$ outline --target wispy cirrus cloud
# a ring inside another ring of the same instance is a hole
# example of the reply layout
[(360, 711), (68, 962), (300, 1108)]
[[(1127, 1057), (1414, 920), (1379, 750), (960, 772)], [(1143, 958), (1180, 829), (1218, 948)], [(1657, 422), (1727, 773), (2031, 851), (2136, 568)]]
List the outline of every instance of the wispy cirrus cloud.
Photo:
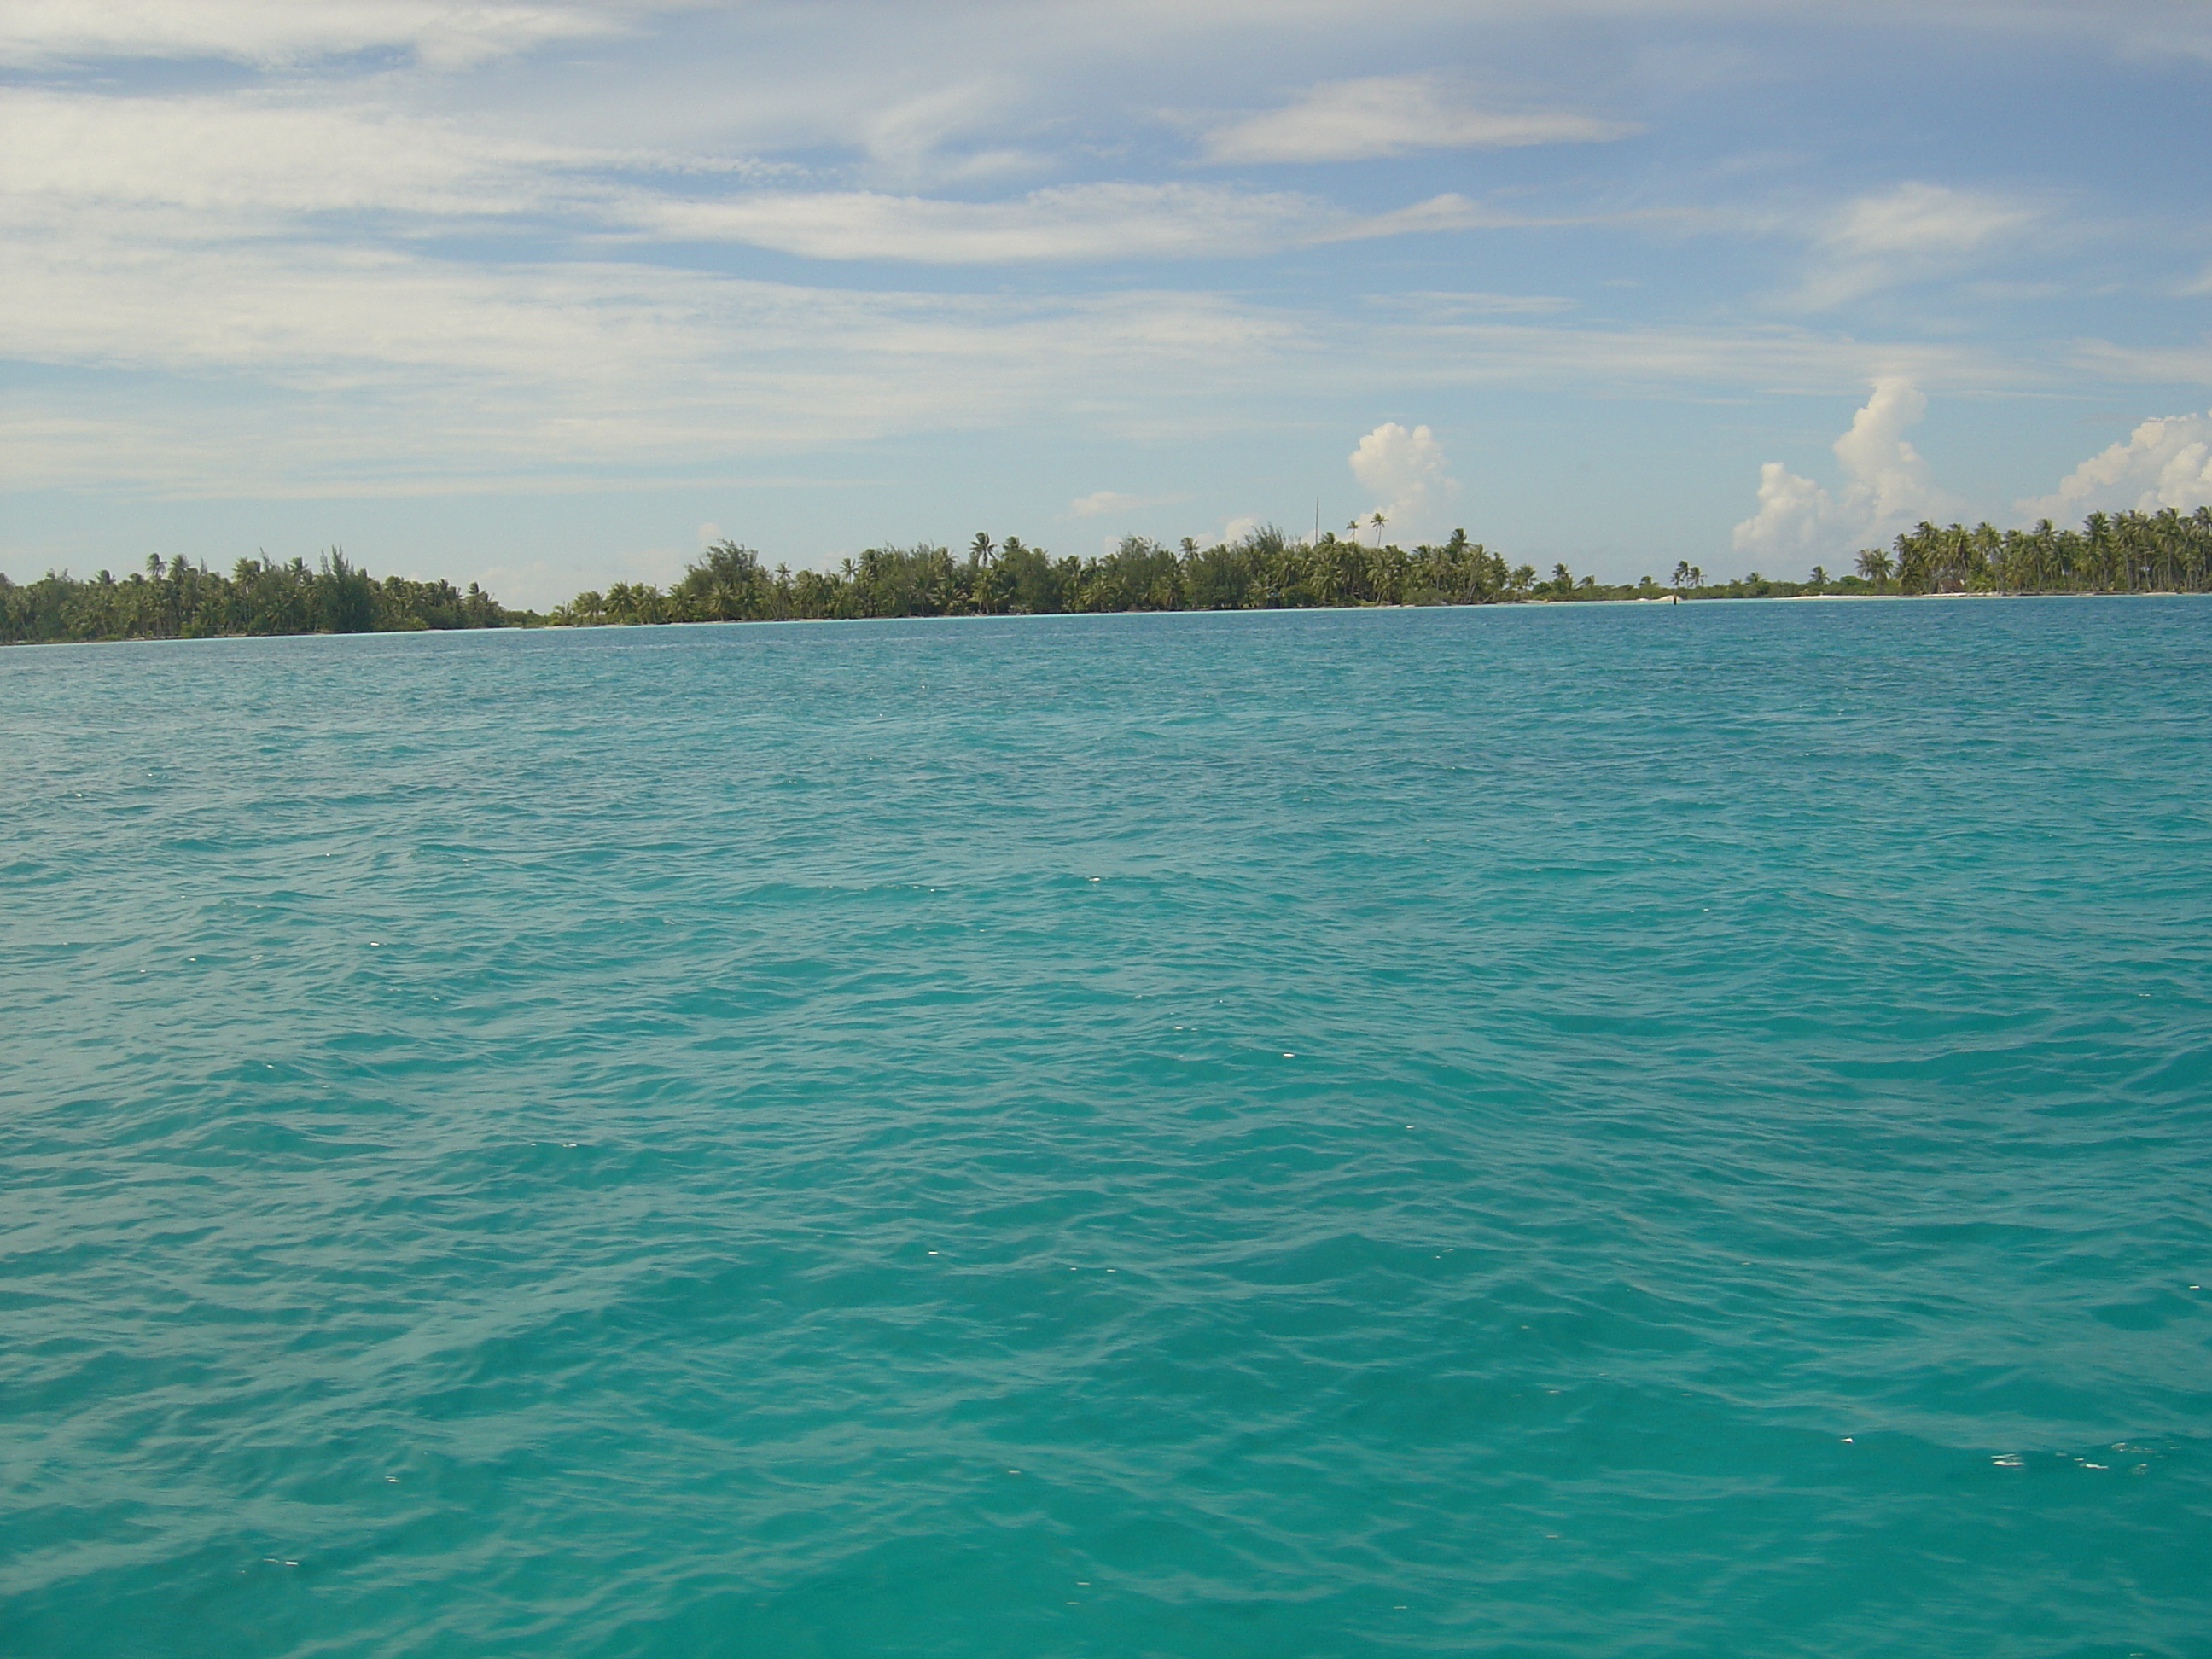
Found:
[[(1410, 0), (1381, 9), (1351, 0), (969, 0), (694, 5), (684, 0), (21, 0), (0, 10), (0, 349), (13, 355), (0, 468), (45, 501), (72, 485), (71, 535), (134, 493), (392, 498), (541, 481), (547, 494), (779, 471), (980, 503), (1105, 528), (1164, 488), (1162, 436), (1206, 447), (1191, 521), (1249, 510), (1291, 518), (1274, 479), (1342, 475), (1343, 407), (1419, 414), (1482, 479), (1483, 511), (1547, 526), (1608, 512), (1597, 490), (1552, 501), (1531, 396), (1576, 408), (1573, 440), (1628, 455), (1620, 478), (1701, 428), (1719, 445), (1807, 393), (1856, 407), (1883, 377), (2018, 410), (2094, 386), (2212, 380), (2212, 355), (2172, 301), (2201, 258), (2189, 182), (2136, 176), (2203, 19), (2196, 0)], [(1906, 132), (1872, 123), (1900, 52), (1921, 52), (1948, 88)], [(1741, 477), (1678, 489), (1706, 546), (1747, 512)], [(2070, 77), (2079, 100), (2020, 100), (2013, 69)], [(976, 434), (957, 480), (942, 479), (934, 447), (951, 431)], [(2116, 232), (2094, 250), (2062, 204), (2093, 202)], [(262, 522), (242, 499), (218, 533), (250, 548)], [(1746, 212), (1747, 191), (1826, 209)], [(1692, 89), (1664, 66), (1727, 60)]]
[(2069, 363), (2079, 374), (2130, 383), (2212, 388), (2212, 337), (2201, 337), (2192, 342), (2149, 345), (2118, 343), (2106, 339), (2091, 338), (2075, 341), (2068, 352)]
[(635, 198), (627, 210), (633, 221), (658, 236), (740, 242), (819, 260), (885, 260), (943, 264), (1245, 257), (1296, 246), (1508, 223), (1464, 197), (1448, 193), (1380, 215), (1357, 215), (1305, 192), (1249, 191), (1194, 183), (1107, 183), (1048, 187), (1012, 199), (978, 202), (866, 191), (763, 191), (718, 198)]
[(1294, 104), (1215, 125), (1206, 135), (1206, 159), (1230, 163), (1317, 162), (1377, 159), (1422, 151), (1601, 142), (1626, 137), (1640, 130), (1637, 125), (1557, 109), (1515, 109), (1483, 105), (1441, 76), (1421, 74), (1354, 79), (1316, 86)]
[(217, 58), (277, 66), (379, 50), (404, 52), (430, 68), (459, 68), (550, 44), (616, 33), (647, 7), (615, 4), (447, 4), (430, 0), (193, 0), (188, 4), (146, 3), (144, 0), (14, 0), (0, 15), (0, 63), (33, 66), (96, 58)]
[(0, 189), (0, 223), (70, 222), (69, 234), (128, 233), (117, 215), (141, 215), (139, 228), (164, 238), (331, 234), (340, 215), (375, 219), (556, 222), (570, 234), (750, 246), (810, 258), (952, 265), (1245, 257), (1298, 246), (1524, 222), (1450, 192), (1379, 214), (1357, 214), (1313, 194), (1181, 182), (1085, 182), (982, 201), (878, 190), (757, 188), (799, 170), (746, 156), (702, 156), (556, 145), (475, 129), (453, 119), (362, 103), (309, 102), (291, 93), (247, 97), (125, 98), (21, 89), (0, 93), (0, 146), (10, 161)]
[(447, 118), (365, 102), (313, 101), (289, 93), (222, 97), (118, 97), (16, 88), (0, 91), (0, 150), (9, 160), (0, 180), (0, 233), (15, 240), (94, 251), (107, 240), (145, 247), (241, 239), (349, 242), (364, 250), (425, 232), (557, 228), (588, 234), (636, 229), (636, 206), (665, 191), (786, 178), (794, 168), (752, 158), (554, 145)]
[(1408, 290), (1394, 294), (1369, 295), (1368, 304), (1399, 310), (1438, 322), (1474, 317), (1507, 314), (1547, 314), (1574, 310), (1578, 302), (1565, 295), (1518, 295), (1477, 290)]
[(465, 129), (452, 121), (362, 104), (312, 103), (270, 97), (114, 97), (13, 89), (0, 94), (0, 146), (9, 160), (0, 197), (17, 206), (51, 201), (79, 216), (115, 207), (181, 209), (200, 216), (195, 228), (204, 236), (263, 229), (299, 216), (367, 211), (444, 216), (514, 214), (542, 205), (560, 172), (592, 159), (580, 152)]
[(238, 243), (58, 245), (15, 240), (0, 245), (0, 358), (131, 375), (129, 394), (110, 395), (108, 380), (41, 394), (42, 416), (14, 434), (0, 468), (17, 485), (88, 483), (190, 494), (283, 491), (316, 480), (380, 486), (410, 478), (433, 492), (459, 477), (586, 468), (608, 475), (700, 466), (950, 428), (1002, 425), (1079, 397), (1099, 421), (1169, 419), (1181, 407), (1269, 384), (1278, 363), (1308, 349), (1304, 319), (1208, 295), (1154, 291), (1030, 298), (835, 289), (609, 261), (461, 264), (407, 250)]
[(1907, 181), (1887, 190), (1860, 196), (1844, 204), (1814, 235), (1814, 260), (1795, 300), (1808, 309), (1826, 309), (1893, 287), (1947, 274), (1996, 249), (2045, 216), (2039, 205), (1996, 191), (1959, 189), (1923, 181)]
[(1467, 319), (1377, 327), (1362, 343), (1407, 384), (1575, 387), (1612, 394), (1735, 398), (1745, 393), (1833, 395), (1893, 375), (1951, 391), (2047, 391), (2062, 380), (2065, 368), (2045, 355), (1950, 342), (1868, 342), (1838, 331), (1780, 325), (1586, 324), (1578, 325)]
[[(1079, 406), (1091, 431), (1208, 429), (1232, 410), (1275, 409), (1317, 375), (1346, 387), (1514, 386), (1644, 392), (1702, 386), (1729, 392), (1849, 386), (1880, 356), (1907, 359), (1930, 384), (1980, 387), (2018, 382), (2024, 371), (1988, 354), (1933, 344), (1908, 354), (1807, 331), (1573, 327), (1519, 320), (1364, 324), (1230, 296), (1164, 290), (1011, 297), (810, 286), (611, 261), (458, 263), (411, 250), (257, 243), (66, 244), (14, 240), (0, 246), (0, 357), (131, 376), (39, 395), (43, 414), (11, 434), (1, 466), (17, 484), (90, 484), (183, 494), (281, 494), (310, 489), (436, 494), (469, 478), (585, 471), (610, 480), (670, 469), (727, 468), (737, 456), (791, 455), (950, 428), (1002, 426)], [(1066, 510), (1085, 517), (1133, 508), (1145, 495), (1131, 489), (1079, 495)]]

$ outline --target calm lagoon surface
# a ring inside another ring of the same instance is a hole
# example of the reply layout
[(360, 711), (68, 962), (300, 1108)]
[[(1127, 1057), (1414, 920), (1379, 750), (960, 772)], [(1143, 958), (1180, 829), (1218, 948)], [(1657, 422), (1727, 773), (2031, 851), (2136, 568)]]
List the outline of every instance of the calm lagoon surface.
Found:
[(2212, 602), (2152, 599), (1108, 617), (107, 645), (1, 652), (0, 1655), (8, 1659), (516, 1656), (1883, 1656), (2212, 1655)]

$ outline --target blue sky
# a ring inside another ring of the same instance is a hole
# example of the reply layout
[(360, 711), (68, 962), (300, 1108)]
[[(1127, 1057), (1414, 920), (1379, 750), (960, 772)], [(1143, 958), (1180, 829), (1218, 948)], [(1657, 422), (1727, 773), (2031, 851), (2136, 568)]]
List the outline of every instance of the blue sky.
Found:
[(0, 567), (11, 575), (343, 547), (374, 570), (480, 579), (507, 601), (545, 605), (617, 579), (666, 580), (714, 536), (815, 566), (879, 542), (963, 542), (978, 529), (1087, 554), (1127, 533), (1209, 540), (1261, 521), (1308, 531), (1382, 510), (1407, 542), (1464, 527), (1514, 559), (1627, 580), (1687, 559), (1712, 574), (1832, 568), (1921, 517), (2075, 520), (2090, 509), (2212, 501), (2212, 9), (2202, 4), (1749, 3), (1087, 0), (1068, 4), (441, 5), (414, 0), (16, 1), (0, 20), (6, 492)]

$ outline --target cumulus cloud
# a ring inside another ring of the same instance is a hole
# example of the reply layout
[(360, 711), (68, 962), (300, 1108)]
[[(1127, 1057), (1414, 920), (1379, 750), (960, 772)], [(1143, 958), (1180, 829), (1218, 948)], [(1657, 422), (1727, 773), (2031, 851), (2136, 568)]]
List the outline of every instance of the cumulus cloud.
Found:
[(1449, 527), (1444, 522), (1459, 489), (1442, 447), (1429, 427), (1422, 424), (1409, 430), (1397, 422), (1385, 422), (1363, 437), (1349, 459), (1353, 474), (1361, 485), (1380, 499), (1375, 509), (1387, 519), (1386, 536), (1402, 540), (1423, 540), (1443, 535)]
[(1316, 87), (1295, 104), (1216, 127), (1207, 137), (1207, 159), (1228, 162), (1308, 162), (1375, 159), (1431, 149), (1519, 147), (1547, 143), (1599, 142), (1625, 137), (1638, 130), (1634, 125), (1564, 111), (1487, 109), (1473, 102), (1437, 75), (1416, 74), (1341, 81)]
[(2021, 501), (2016, 507), (2023, 516), (2070, 522), (2095, 511), (2134, 510), (2150, 512), (2169, 507), (2186, 513), (2212, 502), (2212, 414), (2153, 418), (2142, 422), (2125, 442), (2114, 444), (2075, 467), (2052, 495)]
[(2012, 198), (1913, 181), (1847, 203), (1815, 238), (1816, 262), (1798, 296), (1799, 302), (1817, 309), (1841, 304), (1886, 288), (1916, 282), (1954, 269), (2036, 220), (2039, 210)]
[(1917, 520), (1947, 512), (1951, 503), (1933, 484), (1927, 465), (1902, 434), (1925, 416), (1926, 397), (1904, 379), (1877, 380), (1870, 397), (1832, 447), (1843, 473), (1844, 488), (1836, 495), (1775, 461), (1762, 465), (1756, 514), (1735, 526), (1732, 542), (1736, 550), (1764, 557), (1826, 561), (1844, 557), (1860, 547), (1885, 541)]

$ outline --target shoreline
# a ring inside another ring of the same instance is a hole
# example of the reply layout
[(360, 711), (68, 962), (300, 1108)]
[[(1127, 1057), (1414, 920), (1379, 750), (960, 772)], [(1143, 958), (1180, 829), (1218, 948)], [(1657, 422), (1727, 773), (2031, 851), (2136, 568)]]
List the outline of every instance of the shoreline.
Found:
[(1410, 605), (1407, 604), (1033, 612), (981, 612), (888, 617), (714, 618), (665, 622), (534, 623), (492, 627), (197, 635), (137, 635), (92, 639), (0, 640), (0, 652), (15, 647), (201, 645), (258, 641), (370, 640), (400, 641), (498, 636), (530, 636), (717, 627), (826, 627), (908, 623), (1024, 623), (1115, 617), (1239, 617), (1454, 611), (1577, 611), (1620, 607), (1734, 606), (1807, 601), (1905, 603), (1927, 600), (2017, 601), (2208, 599), (2212, 594), (2179, 590), (2140, 590), (2131, 592), (2069, 592), (1920, 594), (1875, 593), (1720, 594), (1668, 600), (1636, 594), (1574, 599), (1547, 597), (1469, 604)]

